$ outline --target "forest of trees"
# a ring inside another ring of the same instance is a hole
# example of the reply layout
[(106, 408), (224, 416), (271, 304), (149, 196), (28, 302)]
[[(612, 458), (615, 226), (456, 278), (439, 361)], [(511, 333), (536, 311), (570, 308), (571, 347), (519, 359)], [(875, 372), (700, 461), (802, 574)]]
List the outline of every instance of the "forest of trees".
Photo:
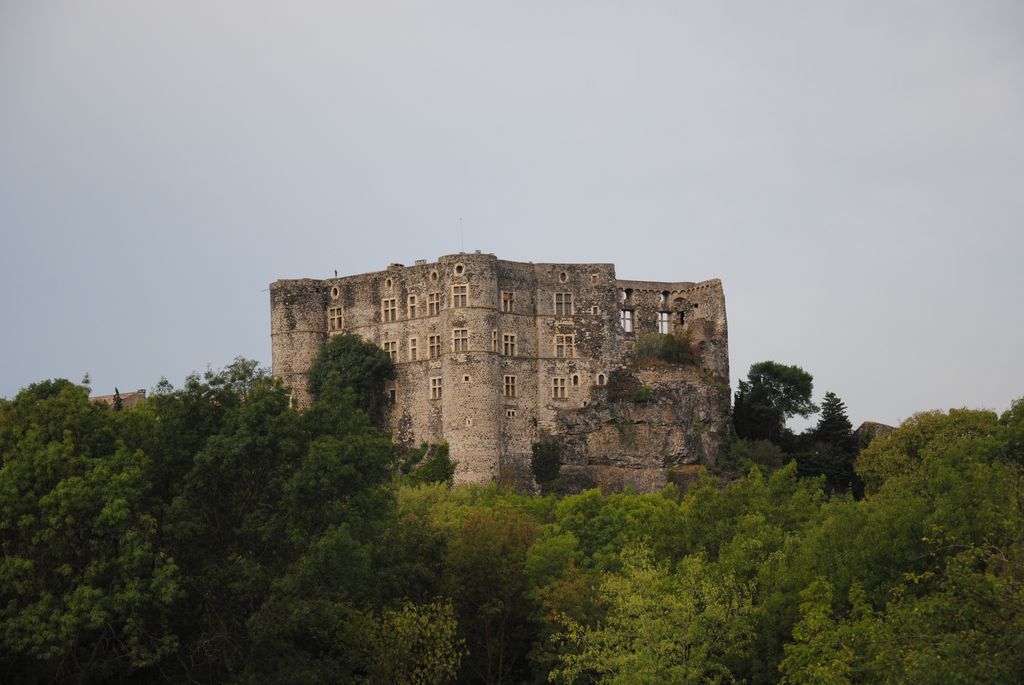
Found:
[(376, 425), (381, 409), (378, 387), (393, 372), (375, 351), (347, 341), (325, 353), (315, 369), (317, 400), (303, 412), (293, 408), (288, 390), (246, 359), (186, 381), (180, 389), (162, 381), (147, 400), (131, 410), (89, 402), (89, 388), (63, 380), (39, 382), (0, 402), (0, 683), (1018, 683), (1024, 670), (1024, 400), (1003, 414), (963, 409), (918, 414), (866, 447), (855, 444), (841, 399), (826, 394), (817, 426), (798, 436), (785, 430), (785, 417), (814, 414), (809, 383), (780, 365), (755, 368), (737, 393), (737, 437), (718, 472), (704, 474), (682, 491), (671, 485), (656, 494), (528, 495), (493, 486), (451, 486), (452, 464), (443, 445), (400, 451)]

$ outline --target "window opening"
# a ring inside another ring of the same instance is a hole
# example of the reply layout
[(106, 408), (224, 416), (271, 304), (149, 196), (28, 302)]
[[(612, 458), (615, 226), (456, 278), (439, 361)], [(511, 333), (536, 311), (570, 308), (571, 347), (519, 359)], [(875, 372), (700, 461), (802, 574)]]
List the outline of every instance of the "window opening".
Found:
[(397, 320), (397, 312), (396, 299), (392, 298), (382, 300), (382, 317), (384, 322), (392, 322)]
[(504, 375), (504, 397), (509, 398), (515, 398), (517, 395), (516, 375)]
[(506, 356), (516, 356), (516, 334), (503, 334), (503, 354)]
[(408, 295), (408, 318), (415, 319), (417, 314), (417, 297), (414, 295)]
[(658, 332), (662, 334), (669, 334), (669, 321), (670, 313), (666, 311), (658, 312), (657, 325)]
[(418, 343), (417, 338), (409, 338), (409, 357), (410, 361), (418, 361)]
[(633, 333), (633, 311), (626, 309), (620, 310), (620, 323), (623, 330), (627, 333)]
[(439, 315), (440, 307), (440, 293), (438, 292), (428, 293), (427, 299), (428, 307), (428, 316), (434, 316)]
[(555, 356), (559, 358), (569, 358), (574, 357), (574, 334), (570, 334), (566, 335), (555, 335)]
[(554, 299), (555, 307), (555, 317), (567, 317), (572, 315), (572, 294), (561, 292), (559, 293), (555, 293)]
[(433, 400), (440, 400), (442, 397), (442, 387), (441, 383), (442, 379), (439, 377), (430, 378), (431, 398)]
[(453, 329), (452, 336), (452, 348), (453, 352), (468, 352), (468, 329)]
[(452, 286), (452, 307), (467, 307), (468, 291), (468, 286), (464, 285)]
[(514, 311), (514, 291), (501, 291), (501, 311), (510, 313)]
[(560, 378), (557, 377), (552, 379), (552, 399), (566, 399), (566, 380), (564, 377)]
[(428, 350), (430, 359), (437, 359), (440, 354), (440, 341), (441, 337), (438, 335), (431, 335), (428, 339)]
[(343, 309), (339, 307), (329, 308), (328, 310), (329, 330), (336, 331), (343, 329)]

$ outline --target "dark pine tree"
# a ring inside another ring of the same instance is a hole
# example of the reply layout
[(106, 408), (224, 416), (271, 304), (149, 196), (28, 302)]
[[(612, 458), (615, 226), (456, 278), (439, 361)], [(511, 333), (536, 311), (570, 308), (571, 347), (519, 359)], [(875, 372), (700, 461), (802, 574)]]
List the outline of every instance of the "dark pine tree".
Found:
[(798, 465), (801, 475), (808, 476), (825, 475), (828, 489), (837, 493), (850, 492), (859, 498), (863, 492), (863, 485), (852, 467), (858, 451), (858, 444), (850, 421), (847, 415), (845, 403), (833, 392), (827, 392), (822, 402), (821, 413), (817, 426), (805, 434), (808, 448), (798, 459)]

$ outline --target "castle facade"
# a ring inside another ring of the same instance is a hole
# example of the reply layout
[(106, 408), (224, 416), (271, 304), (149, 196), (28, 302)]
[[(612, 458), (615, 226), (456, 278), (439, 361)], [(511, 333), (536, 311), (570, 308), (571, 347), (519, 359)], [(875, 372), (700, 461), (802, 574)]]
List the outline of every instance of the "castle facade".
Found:
[[(386, 388), (392, 401), (388, 419), (395, 441), (406, 444), (447, 440), (459, 482), (489, 482), (528, 470), (532, 444), (563, 429), (567, 417), (602, 404), (613, 372), (622, 369), (637, 338), (647, 333), (684, 333), (699, 357), (692, 374), (673, 380), (676, 393), (699, 392), (701, 384), (725, 382), (725, 415), (728, 411), (728, 353), (724, 295), (720, 280), (669, 283), (618, 279), (613, 264), (536, 264), (499, 260), (492, 254), (460, 253), (409, 266), (393, 264), (383, 271), (328, 279), (279, 280), (271, 284), (272, 372), (290, 386), (300, 403), (309, 403), (306, 375), (320, 349), (332, 335), (351, 332), (382, 347), (396, 363), (397, 379)], [(720, 391), (712, 404), (722, 404)]]

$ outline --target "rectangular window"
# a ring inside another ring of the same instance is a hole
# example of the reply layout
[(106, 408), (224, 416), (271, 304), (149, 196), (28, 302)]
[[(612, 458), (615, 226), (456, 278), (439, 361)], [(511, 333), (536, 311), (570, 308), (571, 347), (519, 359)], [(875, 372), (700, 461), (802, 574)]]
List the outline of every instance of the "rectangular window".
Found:
[(382, 320), (385, 322), (392, 322), (397, 320), (397, 313), (396, 298), (382, 299)]
[(439, 377), (430, 378), (431, 400), (440, 400), (442, 397), (442, 387), (441, 383), (442, 379)]
[(427, 299), (428, 307), (428, 316), (434, 316), (439, 315), (440, 309), (440, 292), (434, 292), (432, 293), (428, 293)]
[(453, 329), (452, 336), (452, 352), (468, 352), (468, 329)]
[(624, 309), (620, 311), (620, 323), (623, 330), (627, 333), (633, 333), (633, 311), (626, 309)]
[(554, 294), (555, 312), (555, 317), (567, 317), (572, 315), (572, 293), (560, 293), (562, 292)]
[(501, 291), (501, 312), (514, 312), (514, 291)]
[(506, 356), (516, 356), (516, 334), (503, 334), (503, 354)]
[(516, 376), (512, 375), (504, 375), (504, 397), (509, 398), (513, 398), (517, 397)]
[(574, 357), (574, 334), (567, 335), (555, 335), (555, 356), (559, 358), (569, 358)]
[(408, 295), (408, 318), (415, 319), (417, 314), (417, 297), (414, 295)]
[(498, 349), (498, 341), (497, 334), (498, 336), (497, 330), (492, 330), (492, 351), (497, 353)]
[(418, 342), (417, 338), (409, 338), (409, 357), (410, 361), (418, 361)]
[(552, 399), (566, 399), (566, 378), (552, 378)]
[(343, 309), (340, 307), (328, 308), (329, 330), (334, 331), (342, 330), (343, 324)]
[(662, 334), (669, 334), (669, 316), (670, 316), (669, 312), (663, 312), (658, 312), (657, 319), (658, 332)]
[(464, 285), (459, 285), (455, 286), (452, 286), (452, 308), (461, 307), (466, 307), (468, 299), (468, 286)]
[(428, 343), (429, 359), (437, 359), (440, 354), (440, 335), (431, 335), (428, 339)]
[(393, 362), (397, 362), (397, 341), (387, 341), (383, 343), (383, 347), (384, 351), (388, 353), (392, 361)]

